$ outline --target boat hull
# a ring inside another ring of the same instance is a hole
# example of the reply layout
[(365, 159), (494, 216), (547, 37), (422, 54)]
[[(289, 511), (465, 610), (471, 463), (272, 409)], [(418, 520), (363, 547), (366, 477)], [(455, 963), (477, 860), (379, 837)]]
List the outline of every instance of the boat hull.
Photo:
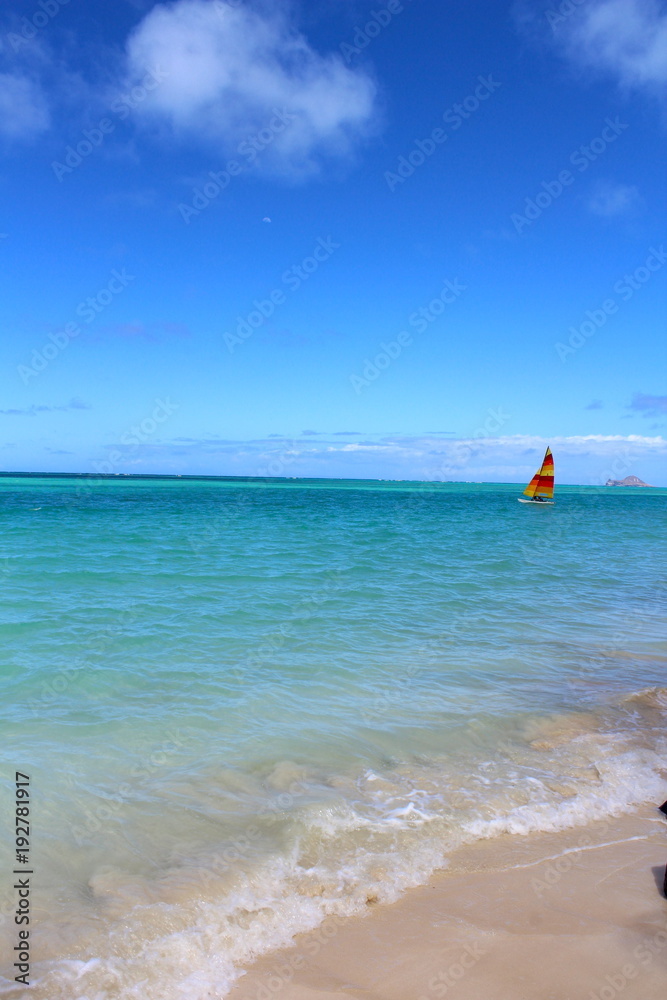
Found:
[(517, 498), (519, 502), (528, 504), (532, 504), (540, 506), (552, 505), (556, 502), (552, 500), (546, 500), (540, 501), (532, 499), (525, 498)]

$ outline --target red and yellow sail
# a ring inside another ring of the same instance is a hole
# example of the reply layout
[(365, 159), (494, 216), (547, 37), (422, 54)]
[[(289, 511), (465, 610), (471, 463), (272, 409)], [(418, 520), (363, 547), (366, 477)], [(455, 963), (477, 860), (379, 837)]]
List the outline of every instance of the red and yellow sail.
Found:
[(524, 495), (532, 498), (537, 495), (545, 497), (549, 499), (553, 498), (554, 486), (554, 460), (550, 449), (548, 446), (541, 466), (524, 491)]

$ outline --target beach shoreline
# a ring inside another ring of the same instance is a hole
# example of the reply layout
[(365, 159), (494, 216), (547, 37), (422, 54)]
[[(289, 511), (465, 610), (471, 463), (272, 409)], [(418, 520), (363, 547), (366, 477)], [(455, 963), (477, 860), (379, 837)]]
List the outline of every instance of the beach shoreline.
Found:
[(407, 891), (396, 904), (375, 906), (371, 897), (365, 917), (331, 917), (312, 933), (298, 935), (293, 946), (257, 959), (227, 996), (232, 1000), (339, 1000), (354, 997), (376, 1000), (428, 1000), (451, 996), (461, 1000), (579, 1000), (663, 1000), (667, 975), (667, 901), (661, 891), (667, 853), (667, 823), (658, 810), (647, 806), (634, 813), (559, 832), (501, 836), (462, 847), (451, 855), (448, 868), (435, 873), (427, 884)]

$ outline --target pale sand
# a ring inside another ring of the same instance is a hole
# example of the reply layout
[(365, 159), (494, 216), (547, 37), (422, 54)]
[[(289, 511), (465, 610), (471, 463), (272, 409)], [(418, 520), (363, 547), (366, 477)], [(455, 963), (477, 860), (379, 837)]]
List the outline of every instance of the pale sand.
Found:
[(667, 822), (658, 811), (647, 809), (640, 814), (555, 834), (498, 837), (459, 850), (452, 855), (449, 868), (436, 874), (427, 885), (411, 890), (392, 906), (370, 906), (366, 918), (330, 919), (319, 932), (298, 936), (295, 946), (260, 959), (229, 994), (230, 1000), (339, 1000), (346, 997), (367, 1000), (434, 1000), (445, 997), (468, 1000), (667, 1000), (667, 901), (661, 891), (667, 854)]

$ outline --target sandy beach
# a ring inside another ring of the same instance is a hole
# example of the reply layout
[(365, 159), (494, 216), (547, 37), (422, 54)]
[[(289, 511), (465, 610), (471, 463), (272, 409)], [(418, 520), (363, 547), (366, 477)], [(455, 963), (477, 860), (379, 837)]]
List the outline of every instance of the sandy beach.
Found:
[(462, 1000), (605, 1000), (663, 1000), (667, 989), (667, 901), (661, 893), (667, 852), (667, 823), (658, 810), (645, 809), (638, 813), (559, 833), (501, 837), (476, 843), (453, 854), (448, 869), (437, 873), (426, 885), (409, 891), (393, 906), (375, 906), (370, 898), (368, 916), (356, 919), (332, 918), (317, 931), (297, 938), (294, 947), (265, 957), (250, 969), (230, 994), (230, 1000), (337, 1000), (344, 997), (370, 1000), (427, 1000), (450, 996)]

